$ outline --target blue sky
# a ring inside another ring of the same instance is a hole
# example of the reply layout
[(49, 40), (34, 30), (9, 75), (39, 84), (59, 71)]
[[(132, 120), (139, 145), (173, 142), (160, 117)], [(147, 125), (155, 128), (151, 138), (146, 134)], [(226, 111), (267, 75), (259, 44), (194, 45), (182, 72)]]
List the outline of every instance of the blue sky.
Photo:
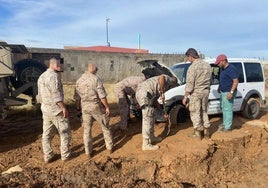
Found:
[(260, 0), (175, 0), (57, 0), (0, 0), (0, 39), (9, 43), (23, 44), (28, 47), (62, 48), (65, 46), (90, 46), (107, 45), (106, 18), (110, 18), (108, 25), (108, 40), (111, 46), (131, 48), (138, 48), (140, 43), (141, 49), (147, 49), (152, 53), (184, 53), (188, 48), (192, 47), (203, 53), (208, 57), (216, 57), (219, 53), (224, 53), (229, 57), (246, 57), (253, 58), (268, 59), (268, 1)]

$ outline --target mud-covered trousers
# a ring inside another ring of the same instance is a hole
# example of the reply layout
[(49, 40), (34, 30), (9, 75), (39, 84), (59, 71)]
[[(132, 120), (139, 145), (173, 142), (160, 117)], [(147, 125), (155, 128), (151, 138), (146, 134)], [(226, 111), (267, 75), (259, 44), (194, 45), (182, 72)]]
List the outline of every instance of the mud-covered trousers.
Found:
[(82, 110), (82, 116), (83, 120), (82, 125), (84, 129), (83, 137), (85, 149), (85, 153), (87, 154), (91, 154), (93, 150), (93, 146), (92, 129), (93, 124), (94, 120), (95, 119), (101, 127), (103, 134), (104, 139), (106, 147), (106, 149), (111, 150), (112, 150), (113, 146), (112, 134), (109, 126), (109, 122), (110, 118), (105, 115), (101, 109), (102, 108), (95, 106), (97, 107), (85, 109)]
[(129, 110), (130, 106), (129, 102), (130, 103), (127, 94), (122, 91), (117, 93), (118, 101), (119, 108), (121, 121), (120, 124), (121, 129), (127, 129), (127, 124), (129, 116)]
[(210, 128), (210, 124), (207, 112), (208, 104), (208, 102), (209, 90), (204, 90), (203, 92), (197, 93), (193, 93), (190, 98), (189, 107), (190, 114), (191, 120), (193, 124), (194, 129), (200, 129), (202, 125), (203, 126), (206, 128)]
[(69, 121), (68, 119), (63, 117), (61, 113), (60, 115), (56, 116), (47, 116), (43, 115), (43, 129), (42, 140), (42, 144), (44, 155), (44, 160), (47, 161), (53, 157), (54, 153), (51, 147), (51, 142), (53, 138), (58, 131), (60, 139), (60, 144), (61, 160), (65, 160), (69, 157), (71, 152), (70, 149), (71, 134), (69, 125)]

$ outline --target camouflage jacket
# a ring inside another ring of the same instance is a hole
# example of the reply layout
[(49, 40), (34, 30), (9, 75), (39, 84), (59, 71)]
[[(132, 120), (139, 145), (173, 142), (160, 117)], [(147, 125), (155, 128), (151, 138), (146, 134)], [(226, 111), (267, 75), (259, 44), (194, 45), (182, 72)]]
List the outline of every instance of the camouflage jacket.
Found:
[(38, 82), (38, 96), (41, 104), (41, 108), (43, 115), (50, 116), (55, 116), (62, 112), (62, 109), (56, 104), (61, 101), (63, 102), (64, 101), (64, 97), (63, 88), (59, 73), (51, 69), (48, 69), (39, 77)]
[(134, 96), (137, 88), (138, 84), (144, 81), (145, 79), (145, 77), (143, 76), (130, 76), (115, 84), (115, 92), (117, 93), (121, 91), (122, 91), (128, 95)]
[(209, 89), (210, 87), (211, 81), (210, 81), (212, 70), (210, 64), (200, 59), (197, 59), (191, 64), (187, 72), (187, 76), (186, 83), (185, 91), (191, 93), (191, 94), (196, 93), (203, 93), (204, 88), (205, 89)]
[(81, 104), (83, 109), (83, 106), (90, 106), (98, 104), (100, 104), (100, 100), (101, 98), (105, 98), (107, 96), (104, 86), (103, 88), (103, 83), (99, 77), (93, 74), (89, 73), (85, 73), (77, 80), (76, 85), (76, 91), (78, 95), (79, 95), (81, 99)]
[[(160, 87), (158, 81), (158, 80), (160, 76), (156, 76), (148, 79), (138, 85), (136, 93), (136, 97), (139, 102), (140, 107), (149, 103), (151, 99), (156, 99), (160, 97)], [(166, 83), (165, 84), (164, 88), (164, 92), (170, 89), (171, 89), (172, 83), (171, 77), (167, 75), (164, 75)]]

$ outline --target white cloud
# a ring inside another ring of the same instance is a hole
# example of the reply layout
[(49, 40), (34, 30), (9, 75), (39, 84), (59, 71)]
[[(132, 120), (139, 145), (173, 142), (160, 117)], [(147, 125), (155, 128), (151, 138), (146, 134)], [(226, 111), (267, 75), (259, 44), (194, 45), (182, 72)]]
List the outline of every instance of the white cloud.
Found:
[(94, 1), (80, 0), (68, 0), (64, 1), (58, 0), (0, 0), (0, 33), (1, 39), (11, 43), (22, 43), (27, 46), (40, 47), (62, 48), (66, 45), (79, 45), (83, 46), (102, 45), (106, 45), (106, 18), (110, 17), (109, 28), (109, 40), (112, 46), (128, 47), (133, 48), (138, 47), (138, 35), (141, 34), (141, 47), (154, 52), (166, 53), (183, 52), (190, 47), (194, 47), (208, 55), (215, 56), (219, 53), (226, 52), (233, 56), (244, 56), (255, 57), (262, 56), (268, 59), (267, 38), (266, 30), (268, 26), (267, 13), (266, 9), (268, 2), (257, 0), (253, 1), (247, 0), (226, 1), (204, 0), (183, 0), (179, 1), (175, 0), (138, 0), (134, 1), (126, 0), (119, 0), (115, 1), (105, 0)]

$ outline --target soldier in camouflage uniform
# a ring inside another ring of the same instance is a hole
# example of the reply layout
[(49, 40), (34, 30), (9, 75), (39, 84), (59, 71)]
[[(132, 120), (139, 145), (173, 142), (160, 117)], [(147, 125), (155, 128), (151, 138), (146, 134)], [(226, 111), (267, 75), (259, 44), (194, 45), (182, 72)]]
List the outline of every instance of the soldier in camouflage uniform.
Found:
[(44, 155), (44, 160), (46, 163), (51, 162), (55, 159), (55, 155), (51, 147), (51, 141), (58, 130), (61, 142), (61, 148), (60, 146), (61, 154), (61, 159), (64, 161), (70, 159), (71, 155), (70, 149), (69, 147), (71, 138), (70, 127), (69, 129), (68, 111), (64, 103), (64, 96), (62, 84), (60, 78), (59, 72), (61, 69), (60, 61), (52, 57), (49, 61), (49, 68), (39, 77), (38, 82), (38, 97), (41, 104), (41, 110), (43, 114), (43, 125), (42, 144)]
[(120, 124), (119, 129), (124, 130), (128, 129), (127, 128), (127, 122), (129, 118), (129, 115), (130, 101), (128, 97), (130, 95), (133, 100), (137, 100), (135, 98), (135, 94), (137, 87), (137, 85), (145, 80), (145, 77), (143, 76), (130, 76), (115, 84), (115, 95), (116, 95), (118, 99), (118, 103), (119, 107), (121, 120)]
[(105, 89), (101, 80), (98, 76), (95, 75), (98, 69), (95, 64), (88, 64), (88, 72), (84, 73), (76, 82), (76, 88), (77, 94), (81, 97), (82, 119), (82, 125), (84, 129), (83, 137), (85, 148), (85, 152), (89, 157), (92, 157), (93, 153), (92, 127), (94, 119), (97, 121), (100, 126), (101, 126), (107, 150), (111, 153), (113, 152), (113, 143), (111, 131), (109, 125), (109, 119), (110, 111), (107, 99), (107, 95)]
[(208, 63), (200, 59), (198, 54), (196, 50), (190, 47), (185, 54), (187, 56), (187, 60), (192, 63), (188, 70), (187, 74), (185, 92), (183, 103), (186, 106), (188, 97), (190, 97), (189, 106), (190, 115), (193, 125), (194, 129), (194, 133), (188, 136), (201, 139), (201, 135), (202, 125), (204, 128), (204, 136), (209, 139), (209, 130), (210, 124), (207, 112), (208, 104), (208, 100), (210, 89), (210, 81), (212, 70)]
[(154, 132), (155, 117), (154, 113), (156, 108), (158, 104), (157, 100), (160, 96), (163, 102), (164, 100), (164, 92), (176, 86), (177, 82), (177, 78), (175, 77), (171, 77), (163, 74), (163, 75), (153, 77), (146, 80), (138, 85), (136, 92), (136, 98), (142, 110), (142, 134), (143, 140), (142, 149), (145, 150), (156, 150), (160, 147), (157, 145), (152, 145), (152, 143), (161, 141), (163, 139), (160, 137), (155, 137)]

